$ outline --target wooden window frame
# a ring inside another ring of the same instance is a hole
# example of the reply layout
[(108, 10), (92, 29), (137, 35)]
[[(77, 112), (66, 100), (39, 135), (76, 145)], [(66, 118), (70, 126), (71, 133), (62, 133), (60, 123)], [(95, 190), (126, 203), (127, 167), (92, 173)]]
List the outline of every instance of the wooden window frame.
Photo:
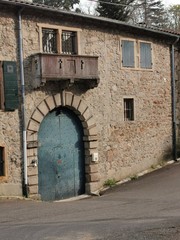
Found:
[[(152, 43), (151, 42), (143, 41), (138, 41), (139, 56), (139, 68), (142, 69), (147, 70), (151, 70), (153, 67), (153, 58)], [(150, 45), (151, 55), (151, 67), (150, 68), (142, 67), (141, 66), (141, 43), (148, 44)]]
[[(120, 46), (121, 62), (121, 69), (139, 70), (144, 71), (153, 71), (154, 69), (154, 63), (153, 65), (154, 61), (153, 48), (153, 43), (149, 41), (139, 40), (131, 38), (120, 38)], [(135, 67), (129, 67), (123, 66), (122, 61), (123, 61), (122, 46), (122, 41), (133, 41), (134, 43), (134, 57)], [(140, 61), (141, 61), (140, 57), (141, 53), (140, 52), (140, 45), (141, 43), (145, 43), (150, 44), (151, 48), (151, 59), (152, 63), (151, 68), (144, 68), (140, 66)]]
[[(125, 68), (132, 69), (136, 68), (136, 50), (135, 47), (136, 49), (136, 44), (135, 40), (129, 39), (121, 39), (121, 62), (122, 68)], [(133, 44), (134, 54), (133, 52), (134, 57), (133, 62), (134, 62), (134, 66), (130, 66), (126, 65), (128, 66), (122, 65), (124, 64), (123, 61), (123, 41), (126, 42), (124, 41), (128, 42), (132, 42)]]
[[(62, 51), (62, 39), (61, 41), (62, 31), (76, 32), (76, 45), (75, 47), (76, 51), (76, 55), (80, 55), (81, 54), (80, 43), (80, 33), (82, 30), (82, 29), (70, 27), (62, 26), (53, 25), (49, 24), (37, 24), (37, 25), (39, 29), (39, 40), (40, 52), (43, 53), (44, 53), (43, 51), (42, 34), (42, 29), (52, 29), (57, 31), (57, 54), (64, 54), (63, 52)], [(65, 54), (66, 55), (71, 55), (69, 54)], [(47, 53), (50, 54), (52, 53)]]

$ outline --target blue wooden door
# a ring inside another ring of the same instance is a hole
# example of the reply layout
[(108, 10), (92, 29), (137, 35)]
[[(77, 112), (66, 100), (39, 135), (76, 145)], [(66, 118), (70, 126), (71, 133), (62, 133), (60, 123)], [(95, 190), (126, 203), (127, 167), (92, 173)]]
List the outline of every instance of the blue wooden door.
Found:
[(38, 151), (38, 169), (39, 191), (42, 200), (49, 201), (63, 199), (79, 195), (84, 193), (85, 189), (85, 181), (84, 158), (83, 136), (83, 132), (80, 120), (78, 118), (73, 112), (65, 108), (58, 108), (51, 112), (45, 117), (40, 126), (38, 137), (39, 146)]

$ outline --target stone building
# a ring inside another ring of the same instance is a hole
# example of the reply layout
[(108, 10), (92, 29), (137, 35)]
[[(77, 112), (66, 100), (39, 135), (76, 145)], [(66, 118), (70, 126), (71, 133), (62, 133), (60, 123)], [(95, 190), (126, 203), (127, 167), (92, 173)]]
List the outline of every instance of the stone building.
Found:
[(117, 181), (132, 176), (165, 160), (171, 159), (175, 148), (173, 112), (175, 95), (174, 86), (174, 65), (171, 61), (174, 53), (174, 47), (178, 46), (178, 34), (128, 24), (118, 21), (69, 12), (36, 4), (14, 0), (0, 0), (0, 59), (1, 63), (0, 74), (1, 91), (0, 132), (0, 152), (1, 156), (0, 173), (0, 195), (12, 196), (25, 194), (29, 197), (39, 197), (43, 200), (52, 200), (66, 198), (96, 191), (102, 187), (105, 181), (114, 179)]

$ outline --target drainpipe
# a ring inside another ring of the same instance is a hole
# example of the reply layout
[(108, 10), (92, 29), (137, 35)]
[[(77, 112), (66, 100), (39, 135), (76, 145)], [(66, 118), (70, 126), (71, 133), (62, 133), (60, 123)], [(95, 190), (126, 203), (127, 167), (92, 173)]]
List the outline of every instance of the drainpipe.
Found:
[(175, 44), (179, 41), (179, 37), (178, 37), (175, 42), (171, 45), (171, 76), (172, 92), (172, 127), (173, 143), (173, 157), (176, 162), (177, 160), (177, 149), (176, 144), (177, 146), (176, 131), (176, 94), (175, 77), (175, 53), (174, 48)]
[(22, 29), (22, 15), (21, 15), (24, 8), (21, 8), (18, 12), (18, 36), (19, 54), (20, 71), (21, 89), (21, 95), (22, 93), (21, 100), (21, 104), (22, 122), (22, 139), (23, 157), (24, 168), (23, 183), (23, 193), (25, 197), (28, 197), (27, 177), (27, 145), (26, 134), (26, 130), (25, 111), (25, 92), (24, 75), (24, 71), (23, 52), (23, 48)]

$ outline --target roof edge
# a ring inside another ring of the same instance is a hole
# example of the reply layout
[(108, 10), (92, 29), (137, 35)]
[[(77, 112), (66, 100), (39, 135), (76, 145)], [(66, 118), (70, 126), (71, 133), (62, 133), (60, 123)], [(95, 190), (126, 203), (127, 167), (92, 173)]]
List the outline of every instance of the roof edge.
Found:
[(13, 5), (18, 7), (29, 8), (40, 10), (44, 10), (46, 11), (58, 13), (67, 15), (72, 16), (80, 17), (89, 20), (94, 20), (94, 21), (106, 23), (115, 25), (124, 26), (133, 29), (141, 30), (146, 32), (150, 32), (166, 36), (167, 37), (172, 37), (177, 39), (180, 38), (180, 33), (167, 32), (169, 30), (157, 29), (150, 27), (145, 27), (137, 25), (124, 22), (108, 18), (100, 17), (95, 16), (86, 14), (78, 13), (71, 11), (62, 10), (62, 9), (49, 6), (42, 4), (33, 3), (29, 2), (25, 2), (20, 0), (0, 0), (0, 4), (3, 3), (1, 4)]

